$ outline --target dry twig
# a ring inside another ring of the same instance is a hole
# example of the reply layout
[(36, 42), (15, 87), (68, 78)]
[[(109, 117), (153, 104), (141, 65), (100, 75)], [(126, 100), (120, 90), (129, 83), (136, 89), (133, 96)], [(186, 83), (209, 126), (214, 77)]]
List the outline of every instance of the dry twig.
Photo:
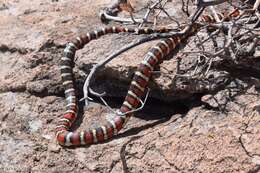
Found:
[[(251, 18), (241, 16), (228, 22), (220, 19), (217, 14), (217, 12), (214, 7), (215, 6), (222, 3), (227, 2), (227, 0), (197, 0), (197, 9), (195, 13), (190, 17), (190, 21), (184, 29), (178, 32), (160, 33), (150, 35), (135, 42), (125, 46), (120, 50), (112, 54), (106, 58), (102, 61), (94, 65), (86, 79), (83, 89), (84, 93), (84, 98), (81, 99), (81, 101), (85, 100), (85, 105), (88, 105), (89, 99), (89, 93), (98, 97), (99, 97), (106, 106), (113, 111), (106, 102), (103, 97), (106, 93), (98, 93), (90, 88), (90, 84), (91, 80), (96, 72), (106, 64), (124, 52), (136, 46), (144, 43), (149, 41), (186, 34), (190, 29), (193, 24), (199, 17), (202, 13), (206, 7), (211, 6), (210, 8), (214, 15), (217, 23), (213, 23), (205, 25), (205, 27), (211, 27), (216, 29), (203, 39), (197, 36), (198, 44), (196, 44), (198, 51), (184, 52), (182, 53), (186, 55), (190, 53), (197, 54), (205, 59), (202, 63), (198, 60), (193, 71), (190, 75), (182, 75), (178, 74), (178, 76), (184, 76), (188, 77), (197, 76), (200, 78), (206, 77), (213, 65), (214, 59), (219, 58), (225, 59), (239, 64), (238, 57), (241, 52), (242, 48), (246, 47), (239, 42), (241, 42), (240, 38), (244, 37), (246, 35), (251, 34), (251, 37), (255, 38), (248, 48), (247, 53), (252, 53), (259, 44), (259, 29), (255, 29), (251, 27), (246, 26), (245, 23), (249, 21), (259, 21), (259, 16), (256, 9), (258, 9), (260, 0), (257, 0), (254, 5), (253, 9), (255, 12), (249, 17)], [(162, 0), (158, 0), (149, 7), (146, 12), (142, 19), (134, 19), (141, 26), (148, 22), (149, 16), (153, 10), (158, 8), (160, 10), (155, 16), (159, 16), (159, 13), (163, 12), (170, 17), (164, 8), (165, 2), (162, 6)], [(104, 13), (103, 15), (108, 19), (123, 22), (133, 22), (133, 19), (123, 18), (108, 15)], [(206, 50), (204, 46), (208, 41), (213, 41), (215, 47), (215, 51), (210, 50)], [(220, 36), (220, 33), (226, 33), (222, 34), (223, 40), (223, 45), (219, 46), (215, 38)], [(141, 107), (131, 112), (125, 113), (128, 114), (142, 109), (146, 101), (148, 94), (147, 94), (144, 102), (140, 101), (143, 105)], [(183, 5), (183, 9), (188, 15), (188, 7), (186, 7), (184, 1), (182, 1)], [(242, 9), (242, 7), (237, 7), (235, 8)], [(185, 2), (189, 4), (189, 0)], [(180, 71), (179, 66), (178, 67), (178, 71)], [(247, 40), (243, 42), (249, 42)]]

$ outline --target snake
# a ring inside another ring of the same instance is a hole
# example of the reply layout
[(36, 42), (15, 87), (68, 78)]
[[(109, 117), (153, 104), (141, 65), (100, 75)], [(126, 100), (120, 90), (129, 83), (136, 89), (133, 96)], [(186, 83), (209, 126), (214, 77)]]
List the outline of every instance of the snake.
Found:
[[(76, 51), (83, 48), (88, 43), (93, 40), (97, 39), (104, 35), (115, 33), (121, 33), (125, 32), (130, 33), (145, 34), (169, 32), (172, 29), (162, 28), (157, 29), (147, 28), (132, 28), (116, 26), (106, 27), (86, 33), (76, 38), (68, 43), (67, 44), (64, 50), (64, 54), (61, 59), (60, 67), (62, 82), (64, 88), (65, 98), (67, 103), (65, 112), (55, 128), (56, 138), (57, 142), (62, 146), (82, 146), (105, 142), (119, 133), (119, 132), (125, 125), (131, 116), (133, 116), (134, 112), (139, 106), (146, 92), (148, 83), (152, 75), (155, 66), (164, 60), (166, 56), (170, 54), (174, 50), (184, 41), (199, 30), (200, 26), (195, 24), (191, 26), (190, 31), (185, 34), (174, 36), (160, 40), (156, 45), (149, 49), (143, 60), (142, 60), (134, 74), (125, 98), (120, 108), (111, 120), (107, 120), (106, 124), (88, 130), (78, 131), (70, 131), (70, 130), (78, 115), (78, 103), (76, 93), (74, 75), (73, 76), (74, 59)], [(202, 21), (210, 23), (215, 22), (213, 18), (208, 15), (202, 15)], [(229, 17), (238, 16), (232, 13), (233, 16), (229, 15)], [(218, 17), (224, 19), (223, 14)]]

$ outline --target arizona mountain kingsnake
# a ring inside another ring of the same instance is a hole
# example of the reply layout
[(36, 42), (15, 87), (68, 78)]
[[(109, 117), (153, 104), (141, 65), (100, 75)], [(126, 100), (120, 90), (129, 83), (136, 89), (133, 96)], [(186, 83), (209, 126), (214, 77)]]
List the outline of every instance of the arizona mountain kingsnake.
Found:
[[(68, 43), (64, 51), (64, 57), (61, 58), (61, 73), (64, 89), (65, 87), (65, 95), (67, 103), (66, 107), (66, 111), (56, 128), (56, 137), (59, 144), (65, 146), (71, 146), (84, 145), (102, 142), (113, 137), (115, 135), (122, 129), (129, 118), (133, 115), (132, 111), (138, 108), (141, 99), (144, 95), (149, 80), (152, 74), (154, 67), (161, 61), (183, 41), (186, 39), (198, 29), (197, 25), (194, 25), (189, 33), (181, 36), (175, 36), (162, 40), (149, 50), (135, 73), (124, 101), (118, 112), (112, 120), (107, 122), (107, 124), (93, 129), (79, 132), (71, 132), (69, 131), (73, 123), (77, 117), (78, 106), (75, 91), (73, 72), (73, 64), (76, 51), (83, 48), (88, 43), (92, 40), (99, 38), (101, 36), (112, 33), (129, 32), (129, 33), (148, 34), (158, 32), (167, 32), (170, 30), (165, 28), (159, 29), (152, 29), (148, 28), (142, 29), (134, 29), (123, 27), (108, 27), (88, 33), (73, 40), (72, 42)], [(203, 20), (210, 23), (212, 18), (204, 16)]]

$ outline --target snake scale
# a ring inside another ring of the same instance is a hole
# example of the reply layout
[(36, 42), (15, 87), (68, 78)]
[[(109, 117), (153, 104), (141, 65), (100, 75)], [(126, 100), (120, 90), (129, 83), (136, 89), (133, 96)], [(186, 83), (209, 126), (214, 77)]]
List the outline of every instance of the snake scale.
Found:
[[(108, 34), (126, 32), (130, 33), (145, 34), (169, 32), (170, 30), (166, 28), (157, 29), (145, 28), (136, 29), (124, 27), (107, 27), (93, 31), (81, 36), (68, 43), (64, 51), (64, 55), (61, 59), (61, 67), (60, 65), (62, 79), (65, 90), (65, 96), (67, 104), (66, 107), (66, 111), (56, 127), (56, 138), (59, 144), (63, 146), (69, 146), (88, 145), (105, 141), (111, 138), (115, 135), (122, 129), (133, 114), (133, 110), (137, 109), (146, 91), (146, 89), (154, 68), (160, 62), (182, 42), (199, 29), (198, 25), (193, 25), (188, 33), (178, 36), (174, 36), (169, 38), (163, 39), (148, 51), (135, 73), (124, 101), (118, 112), (113, 119), (109, 121), (104, 125), (92, 129), (79, 132), (71, 132), (70, 129), (72, 125), (77, 118), (78, 105), (75, 90), (75, 86), (73, 74), (74, 59), (76, 51), (83, 48), (87, 43), (104, 35)], [(210, 23), (214, 22), (214, 19), (208, 15), (202, 15), (202, 21)], [(233, 13), (231, 17), (237, 16), (239, 14)], [(219, 15), (219, 18), (224, 18), (223, 15)]]

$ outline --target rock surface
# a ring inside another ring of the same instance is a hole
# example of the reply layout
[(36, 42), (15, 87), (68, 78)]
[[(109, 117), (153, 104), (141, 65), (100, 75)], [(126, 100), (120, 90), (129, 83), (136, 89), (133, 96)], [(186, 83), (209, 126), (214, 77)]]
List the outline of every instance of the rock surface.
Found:
[[(260, 79), (259, 75), (260, 69), (259, 61), (253, 64), (249, 75), (243, 75), (227, 68), (211, 69), (208, 76), (212, 80), (220, 80), (219, 85), (212, 88), (213, 93), (207, 90), (196, 91), (191, 89), (189, 93), (178, 88), (178, 77), (176, 80), (177, 59), (170, 57), (159, 66), (160, 75), (155, 75), (151, 84), (152, 91), (144, 109), (129, 121), (124, 130), (114, 139), (106, 143), (78, 148), (63, 148), (56, 144), (54, 137), (54, 129), (58, 119), (64, 111), (65, 102), (59, 69), (61, 54), (67, 41), (84, 32), (92, 30), (105, 25), (100, 22), (98, 16), (99, 10), (107, 6), (110, 0), (92, 0), (84, 1), (54, 0), (50, 1), (38, 0), (31, 1), (12, 0), (0, 2), (0, 111), (0, 172), (4, 173), (23, 172), (166, 172), (248, 172), (252, 173), (260, 171)], [(125, 94), (133, 73), (147, 51), (156, 42), (150, 42), (129, 51), (114, 60), (97, 74), (97, 79), (93, 87), (99, 91), (107, 91), (111, 103), (115, 108), (119, 106)], [(77, 52), (75, 71), (80, 90), (86, 75), (94, 64), (124, 45), (143, 36), (121, 34), (106, 36), (90, 43), (83, 49)], [(86, 110), (79, 129), (96, 125), (92, 122), (102, 121), (111, 116), (111, 112), (100, 104), (92, 103), (91, 107)], [(196, 56), (190, 56), (182, 59), (181, 68), (185, 73), (191, 67)], [(175, 8), (168, 7), (171, 11), (171, 15), (182, 14), (177, 9), (181, 9), (181, 2), (173, 2)], [(186, 87), (197, 84), (185, 83)], [(182, 56), (181, 51), (174, 55)], [(188, 46), (184, 46), (185, 51), (189, 50)], [(177, 15), (180, 19), (185, 16)]]

